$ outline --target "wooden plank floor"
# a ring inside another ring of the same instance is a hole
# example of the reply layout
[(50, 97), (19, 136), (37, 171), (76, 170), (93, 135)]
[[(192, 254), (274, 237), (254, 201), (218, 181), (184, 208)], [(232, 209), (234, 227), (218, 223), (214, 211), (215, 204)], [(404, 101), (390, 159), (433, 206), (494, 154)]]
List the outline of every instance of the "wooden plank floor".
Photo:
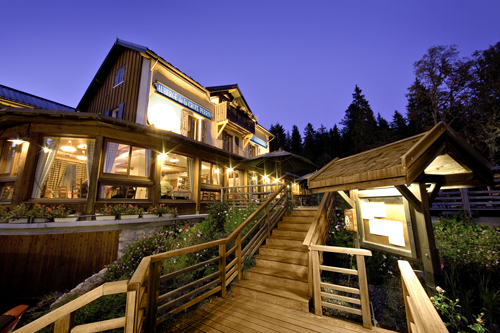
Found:
[(197, 310), (181, 316), (174, 324), (158, 332), (178, 332), (233, 333), (260, 332), (266, 333), (285, 332), (314, 333), (339, 333), (343, 332), (348, 333), (390, 333), (391, 331), (375, 327), (371, 330), (364, 328), (360, 325), (328, 317), (320, 317), (313, 314), (297, 311), (274, 305), (241, 295), (232, 295), (225, 299), (215, 298), (200, 306)]

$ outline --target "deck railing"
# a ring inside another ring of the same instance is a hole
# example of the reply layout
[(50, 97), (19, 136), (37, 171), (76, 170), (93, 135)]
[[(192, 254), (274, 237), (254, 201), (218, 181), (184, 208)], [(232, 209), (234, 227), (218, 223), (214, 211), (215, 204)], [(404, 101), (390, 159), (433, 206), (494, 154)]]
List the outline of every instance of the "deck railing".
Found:
[(407, 261), (397, 261), (401, 272), (401, 276), (404, 300), (406, 312), (408, 332), (411, 333), (444, 333), (448, 331), (421, 284), (410, 265)]
[(270, 184), (248, 185), (241, 186), (237, 186), (225, 187), (221, 188), (220, 198), (221, 202), (225, 202), (230, 205), (235, 204), (241, 206), (247, 206), (253, 203), (257, 203), (258, 204), (265, 201), (269, 196), (277, 191), (285, 183), (274, 183)]
[[(326, 307), (361, 315), (363, 319), (363, 326), (367, 328), (371, 328), (370, 306), (365, 265), (364, 256), (371, 256), (371, 251), (352, 248), (344, 248), (327, 246), (323, 246), (327, 238), (330, 225), (334, 218), (335, 212), (335, 192), (325, 193), (316, 213), (312, 223), (304, 241), (303, 245), (308, 247), (309, 251), (309, 273), (308, 277), (309, 289), (309, 296), (312, 296), (316, 315), (321, 316), (323, 307)], [(338, 253), (349, 255), (356, 255), (357, 265), (357, 270), (326, 266), (322, 264), (323, 252)], [(321, 282), (321, 271), (327, 271), (344, 274), (357, 275), (359, 283), (359, 289)], [(326, 301), (328, 299), (334, 299), (343, 302), (361, 305), (361, 310), (331, 303)], [(326, 292), (326, 290), (334, 290), (354, 294), (358, 294), (360, 298), (347, 297)], [(323, 293), (321, 288), (325, 289)]]
[[(104, 284), (16, 331), (20, 333), (34, 332), (55, 322), (55, 333), (82, 332), (97, 332), (117, 328), (124, 328), (124, 333), (155, 332), (157, 324), (168, 318), (158, 318), (159, 314), (176, 314), (189, 307), (218, 292), (224, 297), (228, 286), (235, 278), (242, 279), (243, 262), (254, 254), (271, 232), (288, 209), (287, 185), (282, 185), (261, 204), (251, 215), (226, 238), (143, 258), (130, 280)], [(126, 313), (124, 317), (74, 327), (75, 311), (100, 297), (120, 293), (127, 293)], [(168, 268), (168, 264), (182, 259), (187, 254), (195, 254), (200, 260), (188, 267), (161, 275), (164, 260), (172, 260), (164, 266)], [(172, 281), (186, 274), (192, 274), (197, 271), (207, 272), (210, 268), (214, 268), (214, 272), (179, 287), (172, 287)], [(210, 253), (209, 249), (216, 249)]]

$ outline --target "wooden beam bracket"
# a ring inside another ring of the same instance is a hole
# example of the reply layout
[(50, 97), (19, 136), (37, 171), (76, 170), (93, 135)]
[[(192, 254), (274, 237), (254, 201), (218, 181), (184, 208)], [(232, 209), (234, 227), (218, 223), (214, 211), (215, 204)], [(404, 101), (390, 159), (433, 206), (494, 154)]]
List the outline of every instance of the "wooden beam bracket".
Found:
[(396, 189), (404, 196), (417, 211), (421, 213), (423, 212), (422, 206), (422, 202), (404, 185), (395, 185)]
[(337, 193), (352, 207), (350, 208), (355, 208), (355, 201), (349, 197), (347, 195), (344, 191), (338, 191)]
[(227, 125), (228, 124), (228, 120), (227, 119), (221, 122), (217, 123), (217, 127), (218, 129), (216, 138), (219, 139), (219, 137), (222, 133), (224, 129)]

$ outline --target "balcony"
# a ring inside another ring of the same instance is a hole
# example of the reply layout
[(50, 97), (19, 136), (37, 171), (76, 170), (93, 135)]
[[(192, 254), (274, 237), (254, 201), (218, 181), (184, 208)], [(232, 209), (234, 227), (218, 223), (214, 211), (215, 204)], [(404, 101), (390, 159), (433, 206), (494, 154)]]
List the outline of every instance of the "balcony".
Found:
[(223, 102), (216, 105), (215, 108), (215, 121), (218, 123), (228, 120), (227, 126), (234, 129), (243, 134), (255, 134), (255, 122), (249, 117), (241, 110), (236, 109), (228, 104), (227, 102)]

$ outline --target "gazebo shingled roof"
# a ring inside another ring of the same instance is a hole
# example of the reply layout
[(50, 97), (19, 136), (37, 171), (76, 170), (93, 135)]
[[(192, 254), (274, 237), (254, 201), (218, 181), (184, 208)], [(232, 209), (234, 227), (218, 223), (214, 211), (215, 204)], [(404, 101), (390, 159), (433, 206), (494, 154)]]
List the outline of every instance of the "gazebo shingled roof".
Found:
[(369, 188), (394, 185), (409, 185), (416, 181), (440, 182), (444, 186), (471, 186), (485, 184), (492, 185), (491, 165), (476, 151), (445, 123), (439, 123), (430, 131), (371, 150), (341, 159), (335, 159), (314, 174), (309, 180), (309, 189), (315, 192), (322, 192)]

